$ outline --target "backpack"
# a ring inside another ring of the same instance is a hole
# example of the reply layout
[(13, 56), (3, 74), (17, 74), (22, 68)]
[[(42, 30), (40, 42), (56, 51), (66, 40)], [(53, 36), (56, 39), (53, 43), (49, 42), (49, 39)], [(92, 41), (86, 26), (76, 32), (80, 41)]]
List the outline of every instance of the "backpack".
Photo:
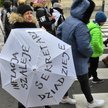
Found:
[(39, 22), (39, 26), (42, 27), (43, 26), (46, 30), (52, 34), (54, 34), (55, 30), (53, 26), (55, 21), (55, 19), (50, 19), (51, 15), (47, 8), (38, 8), (36, 11), (36, 18), (37, 18)]

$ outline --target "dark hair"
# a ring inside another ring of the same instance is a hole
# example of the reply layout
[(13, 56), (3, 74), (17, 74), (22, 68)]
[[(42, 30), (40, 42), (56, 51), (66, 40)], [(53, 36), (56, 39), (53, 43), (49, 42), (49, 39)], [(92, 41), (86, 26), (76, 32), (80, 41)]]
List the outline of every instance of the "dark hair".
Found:
[(33, 2), (30, 2), (30, 6), (33, 6)]
[(6, 0), (8, 1), (5, 0), (3, 4), (4, 8), (8, 9), (8, 7), (9, 9), (11, 5), (11, 1)]

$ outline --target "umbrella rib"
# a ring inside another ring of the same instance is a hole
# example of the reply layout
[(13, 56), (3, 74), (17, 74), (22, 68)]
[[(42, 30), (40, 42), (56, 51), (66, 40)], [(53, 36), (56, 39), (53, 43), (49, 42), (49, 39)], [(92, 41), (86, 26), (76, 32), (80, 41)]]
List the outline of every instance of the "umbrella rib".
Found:
[[(27, 45), (30, 45), (26, 43), (29, 43), (29, 41), (26, 41), (23, 36), (20, 38), (24, 38), (19, 40), (18, 40), (16, 36), (14, 34), (14, 36), (19, 43), (21, 45), (22, 45), (20, 41), (24, 40), (23, 43), (25, 42)], [(38, 46), (39, 45), (34, 42), (36, 41), (32, 41), (32, 42)], [(29, 35), (28, 37), (31, 41), (33, 39), (29, 38)], [(32, 67), (32, 64), (30, 63), (31, 66), (29, 67)], [(38, 54), (38, 58), (39, 56), (41, 54)], [(29, 34), (27, 33), (26, 33), (27, 35)]]
[[(27, 104), (29, 100), (28, 96), (29, 98), (30, 93), (28, 92), (27, 96), (26, 105), (29, 105)], [(32, 83), (31, 86), (28, 88), (30, 88), (29, 91), (31, 91), (31, 89)], [(34, 77), (33, 76), (35, 75), (32, 75), (32, 81)]]
[[(22, 77), (20, 76), (15, 79), (13, 80), (16, 81), (20, 78)], [(10, 85), (8, 83), (4, 83), (6, 84), (4, 86)], [(29, 74), (26, 74), (27, 76), (32, 73), (27, 73)]]
[[(67, 51), (68, 49), (69, 51), (69, 47), (67, 50), (63, 51), (62, 52), (62, 53), (61, 53), (56, 56), (52, 58), (51, 57), (51, 61), (52, 61), (61, 55), (61, 54)], [(41, 66), (37, 68), (39, 68), (47, 64), (42, 64), (41, 65)]]
[[(21, 36), (21, 39), (19, 38), (18, 40), (17, 38), (16, 35), (14, 35), (14, 37), (22, 47), (22, 43), (25, 43), (26, 45), (29, 45), (28, 43), (29, 43), (29, 41), (26, 41), (25, 37)], [(30, 36), (26, 36), (26, 38)], [(30, 67), (32, 66), (30, 63), (31, 66)], [(27, 33), (26, 34), (28, 35)], [(15, 34), (15, 33), (14, 33)]]
[(51, 59), (52, 60), (58, 57), (62, 54), (68, 50), (68, 49), (64, 51), (61, 52), (63, 53), (58, 54), (58, 55)]
[[(2, 60), (10, 63), (14, 63), (4, 58), (0, 58)], [(22, 67), (22, 65), (20, 64), (14, 64), (17, 66)], [(31, 70), (30, 66), (28, 67), (26, 68)]]
[[(46, 88), (50, 91), (49, 87), (50, 88), (47, 84), (45, 84), (43, 85), (47, 87)], [(31, 92), (28, 92), (27, 103), (25, 104), (27, 104), (29, 100), (28, 101), (30, 93)], [(31, 91), (32, 87), (32, 84), (31, 86), (29, 91)], [(33, 75), (32, 79), (34, 79), (34, 76), (36, 75)], [(56, 99), (54, 97), (53, 99), (56, 101)], [(36, 74), (35, 72), (34, 74)]]

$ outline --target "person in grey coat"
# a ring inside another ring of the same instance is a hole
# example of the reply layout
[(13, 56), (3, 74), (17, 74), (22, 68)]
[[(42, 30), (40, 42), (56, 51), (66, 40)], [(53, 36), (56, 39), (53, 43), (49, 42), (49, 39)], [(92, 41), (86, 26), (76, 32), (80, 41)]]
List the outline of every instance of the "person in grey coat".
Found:
[(9, 22), (9, 17), (11, 13), (11, 1), (9, 0), (4, 0), (3, 5), (3, 9), (1, 11), (1, 20), (3, 25), (4, 31), (4, 43), (5, 43), (9, 35), (11, 28), (11, 24)]
[[(92, 49), (90, 45), (90, 34), (88, 29), (87, 26), (86, 26), (89, 21), (90, 18), (95, 6), (95, 3), (91, 0), (74, 0), (74, 2), (71, 8), (70, 14), (72, 14), (58, 27), (61, 27), (57, 29), (61, 35), (61, 39), (68, 44), (71, 45), (73, 58), (76, 71), (76, 74), (81, 87), (81, 89), (85, 96), (87, 100), (87, 106), (90, 108), (98, 107), (103, 106), (104, 102), (104, 100), (101, 100), (93, 99), (93, 95), (92, 97), (90, 88), (89, 84), (88, 71), (88, 64), (89, 56), (90, 58), (93, 52)], [(76, 102), (70, 99), (68, 95), (68, 91), (63, 98), (61, 102), (62, 103), (68, 103), (73, 104)]]

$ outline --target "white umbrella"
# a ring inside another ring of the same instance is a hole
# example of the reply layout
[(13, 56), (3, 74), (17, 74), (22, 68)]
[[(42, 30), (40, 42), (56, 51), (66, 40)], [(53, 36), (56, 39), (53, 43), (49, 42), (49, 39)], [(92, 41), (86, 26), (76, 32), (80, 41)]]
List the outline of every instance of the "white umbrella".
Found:
[(13, 29), (10, 34), (8, 39), (1, 52), (0, 57), (0, 67), (1, 71), (2, 87), (4, 89), (24, 105), (24, 106), (29, 107), (34, 107), (39, 106), (50, 105), (59, 104), (59, 103), (66, 92), (70, 87), (74, 81), (76, 77), (75, 70), (72, 57), (71, 46), (58, 39), (44, 30), (39, 28), (40, 29)]

